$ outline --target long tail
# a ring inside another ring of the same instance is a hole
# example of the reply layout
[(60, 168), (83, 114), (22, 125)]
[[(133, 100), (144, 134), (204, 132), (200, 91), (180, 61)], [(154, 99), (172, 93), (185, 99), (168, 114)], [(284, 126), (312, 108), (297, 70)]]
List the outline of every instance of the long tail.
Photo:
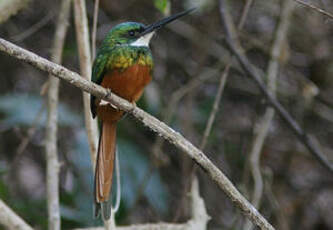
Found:
[(108, 220), (111, 215), (111, 191), (113, 172), (115, 155), (116, 147), (116, 122), (111, 122), (105, 121), (102, 122), (99, 142), (97, 160), (95, 172), (94, 186), (95, 206), (95, 216), (97, 217), (101, 209), (103, 219)]

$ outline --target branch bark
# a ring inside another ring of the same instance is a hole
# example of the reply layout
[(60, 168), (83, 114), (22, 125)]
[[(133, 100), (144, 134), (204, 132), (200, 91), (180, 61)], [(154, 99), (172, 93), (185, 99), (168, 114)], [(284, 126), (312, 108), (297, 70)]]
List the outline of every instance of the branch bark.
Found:
[(33, 230), (33, 228), (31, 227), (20, 217), (11, 209), (1, 200), (0, 201), (0, 223), (8, 229), (11, 230)]
[(26, 62), (61, 79), (65, 80), (77, 87), (117, 106), (118, 108), (131, 114), (152, 130), (162, 136), (175, 146), (181, 151), (185, 153), (195, 161), (209, 176), (218, 186), (242, 212), (247, 217), (257, 226), (262, 229), (274, 229), (260, 213), (244, 198), (231, 182), (206, 156), (206, 155), (187, 140), (179, 133), (175, 131), (154, 117), (148, 114), (127, 101), (121, 98), (102, 87), (91, 82), (83, 78), (75, 72), (70, 71), (64, 67), (49, 61), (37, 55), (0, 38), (0, 50), (18, 59)]
[(302, 5), (307, 7), (320, 13), (321, 14), (326, 16), (332, 20), (333, 20), (333, 14), (326, 11), (316, 6), (309, 3), (305, 2), (301, 0), (293, 0), (295, 1)]
[[(47, 190), (48, 212), (48, 228), (51, 230), (60, 230), (60, 216), (59, 193), (59, 166), (57, 144), (58, 101), (59, 83), (59, 79), (49, 75), (48, 100), (47, 98), (48, 111), (46, 133), (46, 143), (47, 177)], [(70, 8), (71, 0), (62, 0), (54, 39), (51, 59), (56, 63), (61, 63), (62, 57), (62, 53), (66, 35), (68, 26), (68, 20), (70, 12)]]

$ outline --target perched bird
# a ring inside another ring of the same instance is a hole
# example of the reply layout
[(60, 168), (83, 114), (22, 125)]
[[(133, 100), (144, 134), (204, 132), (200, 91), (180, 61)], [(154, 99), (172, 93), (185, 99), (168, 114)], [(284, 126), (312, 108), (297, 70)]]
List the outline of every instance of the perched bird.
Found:
[[(146, 85), (151, 81), (152, 77), (153, 60), (151, 52), (149, 48), (149, 42), (156, 31), (167, 24), (193, 11), (195, 9), (190, 9), (163, 19), (148, 26), (135, 22), (125, 22), (117, 25), (110, 30), (97, 53), (96, 59), (94, 60), (92, 72), (92, 81), (110, 90), (114, 93), (130, 102), (135, 103), (141, 96)], [(91, 95), (91, 110), (93, 118), (98, 117), (100, 125), (100, 133), (94, 183), (95, 212), (95, 216), (99, 216), (100, 209), (104, 220), (109, 219), (111, 214), (111, 191), (114, 162), (116, 147), (116, 129), (117, 123), (122, 117), (125, 114), (113, 105)]]

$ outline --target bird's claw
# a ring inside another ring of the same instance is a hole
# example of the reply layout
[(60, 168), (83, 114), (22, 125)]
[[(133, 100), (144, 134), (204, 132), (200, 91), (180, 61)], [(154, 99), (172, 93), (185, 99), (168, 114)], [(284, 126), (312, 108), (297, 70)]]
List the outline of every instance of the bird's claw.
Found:
[(116, 106), (107, 101), (103, 100), (102, 99), (99, 103), (99, 106), (107, 106), (108, 105), (117, 110), (119, 110)]
[(100, 100), (99, 105), (102, 106), (109, 105), (110, 103), (109, 102), (104, 100)]

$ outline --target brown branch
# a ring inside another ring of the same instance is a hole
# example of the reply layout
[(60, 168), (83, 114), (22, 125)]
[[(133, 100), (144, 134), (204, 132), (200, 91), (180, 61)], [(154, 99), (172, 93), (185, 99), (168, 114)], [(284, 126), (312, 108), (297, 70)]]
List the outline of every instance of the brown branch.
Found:
[[(47, 105), (48, 109), (45, 146), (46, 150), (47, 170), (47, 190), (48, 212), (48, 229), (53, 230), (60, 230), (61, 223), (60, 216), (59, 193), (59, 165), (57, 145), (58, 100), (59, 96), (59, 79), (49, 75), (49, 81)], [(51, 60), (57, 63), (61, 63), (63, 48), (67, 31), (70, 11), (71, 0), (62, 0), (58, 18), (56, 30), (53, 44)]]
[(326, 11), (320, 8), (309, 3), (307, 3), (301, 0), (293, 0), (297, 2), (298, 2), (298, 3), (303, 5), (320, 13), (321, 14), (326, 16), (330, 18), (331, 19), (333, 19), (333, 14)]
[(320, 148), (315, 144), (288, 112), (271, 94), (266, 88), (265, 84), (262, 80), (262, 76), (257, 70), (250, 62), (244, 54), (241, 47), (236, 45), (234, 41), (229, 38), (225, 39), (227, 45), (231, 51), (235, 56), (241, 65), (244, 71), (247, 75), (253, 79), (258, 86), (261, 92), (275, 110), (292, 130), (299, 139), (308, 149), (321, 164), (331, 172), (333, 172), (333, 166), (322, 152)]
[(5, 229), (10, 229), (29, 230), (33, 230), (33, 228), (31, 227), (20, 217), (11, 209), (1, 200), (0, 201), (0, 224), (7, 228)]
[(64, 67), (49, 61), (33, 53), (19, 47), (5, 40), (0, 38), (0, 50), (18, 59), (30, 64), (57, 77), (66, 81), (82, 90), (111, 103), (120, 109), (129, 113), (142, 122), (146, 126), (166, 139), (180, 150), (185, 153), (195, 161), (209, 176), (211, 180), (215, 182), (218, 186), (242, 212), (246, 216), (256, 225), (262, 229), (274, 229), (260, 213), (245, 199), (226, 176), (208, 159), (206, 155), (192, 144), (179, 133), (175, 131), (162, 122), (125, 100), (112, 93), (106, 89), (83, 78), (75, 72), (70, 71)]

